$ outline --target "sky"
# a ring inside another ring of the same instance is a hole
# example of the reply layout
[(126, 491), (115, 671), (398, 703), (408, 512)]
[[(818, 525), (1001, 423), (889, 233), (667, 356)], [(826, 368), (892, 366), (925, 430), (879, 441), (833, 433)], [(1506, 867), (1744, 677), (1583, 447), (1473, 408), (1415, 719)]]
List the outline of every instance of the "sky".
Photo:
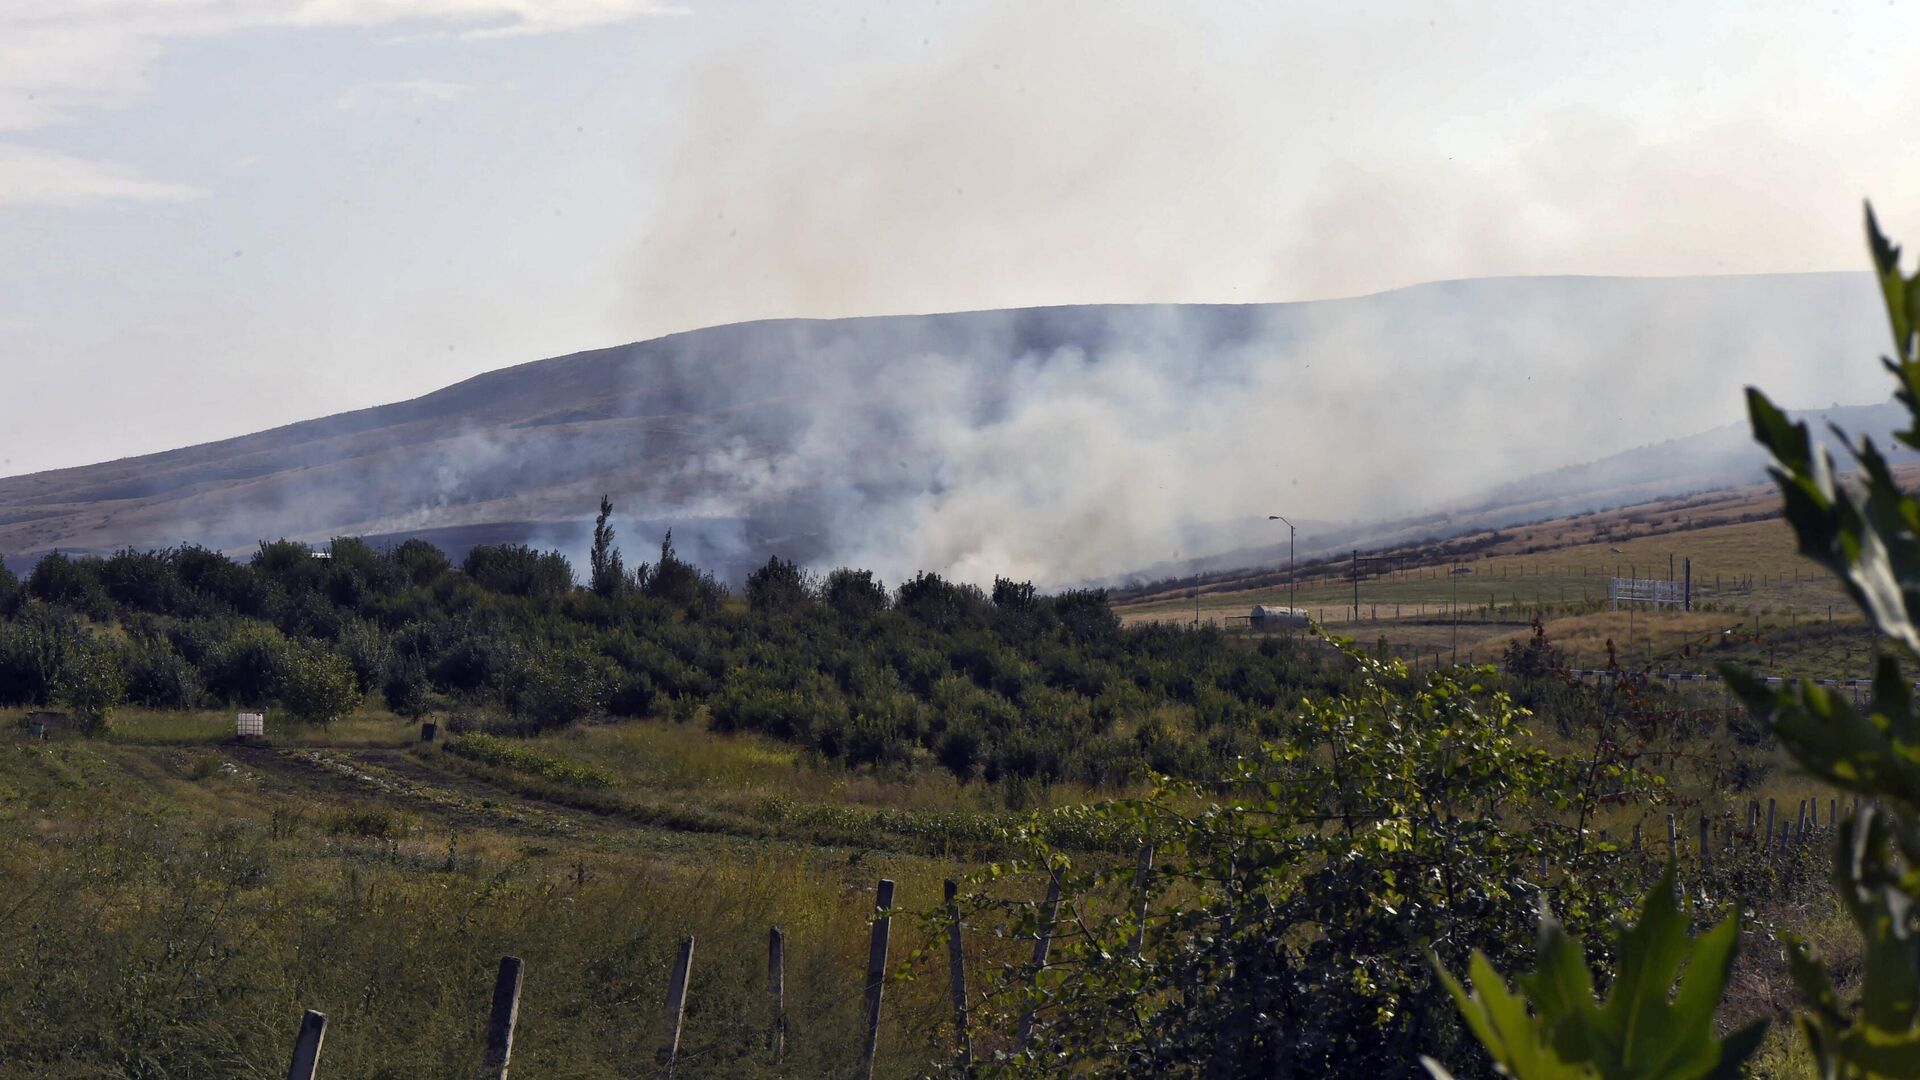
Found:
[(698, 0), (0, 0), (0, 403), (0, 476), (147, 453), (413, 396), (509, 364), (714, 324), (763, 317), (886, 314), (1086, 302), (1238, 302), (1354, 296), (1426, 281), (1501, 275), (1691, 275), (1864, 268), (1859, 201), (1871, 195), (1894, 235), (1920, 236), (1920, 144), (1911, 139), (1920, 12), (1913, 4), (1147, 4), (991, 3), (755, 4)]

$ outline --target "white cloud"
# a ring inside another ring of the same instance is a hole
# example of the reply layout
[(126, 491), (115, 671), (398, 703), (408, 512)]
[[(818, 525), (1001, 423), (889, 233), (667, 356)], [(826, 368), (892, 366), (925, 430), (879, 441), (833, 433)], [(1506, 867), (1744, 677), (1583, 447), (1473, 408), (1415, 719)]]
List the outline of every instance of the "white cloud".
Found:
[(202, 197), (207, 193), (196, 187), (146, 178), (113, 163), (91, 160), (37, 147), (0, 142), (0, 205), (26, 205), (74, 207), (113, 202), (181, 201)]
[(374, 108), (389, 104), (424, 104), (449, 102), (465, 95), (474, 88), (468, 84), (428, 79), (413, 79), (409, 80), (363, 82), (348, 88), (335, 101), (336, 107), (345, 110)]
[[(653, 0), (165, 0), (0, 0), (0, 133), (36, 130), (73, 122), (92, 110), (125, 106), (148, 92), (147, 72), (173, 42), (263, 28), (433, 26), (468, 37), (557, 32), (603, 26), (684, 9)], [(129, 168), (24, 146), (0, 146), (0, 204), (74, 206), (110, 202), (184, 199), (204, 194), (189, 186), (143, 178)], [(339, 105), (351, 109), (395, 96), (416, 101), (452, 100), (468, 88), (454, 83), (412, 80), (357, 86), (343, 93)]]

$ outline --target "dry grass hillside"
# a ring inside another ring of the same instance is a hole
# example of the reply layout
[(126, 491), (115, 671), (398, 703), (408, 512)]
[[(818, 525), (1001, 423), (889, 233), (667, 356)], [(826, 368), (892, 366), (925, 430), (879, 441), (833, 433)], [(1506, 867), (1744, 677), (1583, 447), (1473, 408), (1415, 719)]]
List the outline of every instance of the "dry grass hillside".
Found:
[[(1362, 551), (1357, 589), (1351, 556), (1300, 565), (1297, 602), (1331, 632), (1372, 644), (1382, 641), (1402, 657), (1485, 660), (1527, 633), (1537, 613), (1551, 636), (1581, 666), (1605, 666), (1609, 640), (1623, 666), (1706, 671), (1722, 660), (1746, 661), (1770, 673), (1862, 678), (1872, 655), (1870, 638), (1828, 572), (1798, 553), (1771, 484), (1761, 484), (1476, 533), (1427, 544)], [(1284, 566), (1198, 587), (1172, 588), (1130, 598), (1121, 608), (1124, 619), (1189, 621), (1198, 619), (1240, 629), (1254, 604), (1287, 604), (1291, 595)], [(1638, 605), (1608, 610), (1609, 577), (1681, 578), (1690, 560), (1695, 607), (1689, 613)], [(1920, 465), (1896, 469), (1904, 483), (1920, 483)]]

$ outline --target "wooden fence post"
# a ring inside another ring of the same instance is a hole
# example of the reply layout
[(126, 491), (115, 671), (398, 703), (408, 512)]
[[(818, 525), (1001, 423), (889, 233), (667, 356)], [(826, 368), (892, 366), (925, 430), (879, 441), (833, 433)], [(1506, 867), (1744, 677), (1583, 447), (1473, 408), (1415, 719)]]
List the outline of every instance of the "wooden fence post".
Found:
[(1830, 797), (1829, 802), (1829, 817), (1828, 826), (1830, 831), (1837, 830), (1837, 799)]
[[(1046, 964), (1061, 895), (1058, 873), (1050, 868), (1049, 884), (1037, 933), (1032, 962), (1032, 974), (1037, 986), (1040, 974)], [(1016, 1041), (1016, 1050), (1023, 1050), (1030, 1041), (1035, 1020), (1035, 1007), (1030, 1004), (1023, 1012), (1019, 1022)]]
[(770, 1036), (770, 1045), (773, 1061), (778, 1062), (783, 1055), (785, 1026), (784, 1005), (784, 934), (777, 925), (770, 928), (769, 941), (768, 973), (772, 1012)]
[(678, 1044), (681, 1036), (685, 1004), (695, 940), (694, 935), (689, 935), (681, 942), (670, 979), (667, 1006), (665, 1043), (657, 1053), (657, 1062), (663, 1069), (666, 1076), (671, 1077), (677, 1060)]
[(316, 1077), (327, 1021), (326, 1016), (318, 1011), (306, 1010), (297, 1035), (290, 1066), (287, 1074), (288, 1080), (312, 1080)]
[(948, 940), (950, 991), (955, 1017), (958, 1052), (961, 1064), (968, 1065), (971, 1061), (971, 1049), (962, 929), (958, 899), (958, 885), (953, 879), (947, 879), (944, 888), (949, 923)]
[(1632, 850), (1638, 852), (1641, 847), (1641, 825), (1637, 822), (1633, 825), (1632, 840)]
[(1666, 816), (1666, 829), (1669, 846), (1669, 857), (1677, 860), (1677, 835), (1674, 815), (1669, 812)]
[(890, 932), (890, 917), (887, 913), (893, 907), (895, 884), (891, 879), (880, 879), (877, 886), (875, 905), (877, 913), (872, 929), (866, 989), (867, 1017), (867, 1028), (862, 1060), (862, 1076), (871, 1078), (877, 1051), (887, 956)]
[(482, 1076), (487, 1080), (505, 1080), (508, 1074), (513, 1036), (516, 1024), (523, 968), (521, 959), (510, 955), (502, 957), (497, 973), (488, 1024)]
[(1804, 844), (1806, 838), (1807, 824), (1807, 799), (1800, 800), (1795, 829), (1796, 842)]
[(1142, 844), (1139, 852), (1134, 884), (1138, 898), (1138, 920), (1131, 944), (1133, 956), (1137, 961), (1143, 954), (1145, 929), (1148, 916), (1149, 900), (1148, 884), (1155, 852), (1152, 843)]

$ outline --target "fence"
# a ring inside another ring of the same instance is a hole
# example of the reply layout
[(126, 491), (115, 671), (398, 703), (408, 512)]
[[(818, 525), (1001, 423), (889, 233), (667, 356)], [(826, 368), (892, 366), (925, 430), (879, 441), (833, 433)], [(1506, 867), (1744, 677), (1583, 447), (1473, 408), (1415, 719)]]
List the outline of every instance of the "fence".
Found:
[[(1792, 820), (1779, 815), (1777, 799), (1767, 799), (1763, 825), (1759, 801), (1749, 800), (1745, 830), (1735, 828), (1730, 810), (1718, 815), (1699, 813), (1695, 857), (1701, 868), (1712, 866), (1716, 849), (1731, 857), (1742, 843), (1757, 852), (1803, 845), (1814, 835), (1832, 835), (1838, 826), (1839, 799), (1828, 797), (1826, 825), (1821, 824), (1817, 798), (1801, 798)], [(895, 888), (893, 880), (878, 880), (868, 959), (860, 992), (865, 998), (858, 1076), (871, 1080), (881, 1030)], [(524, 961), (512, 955), (502, 957), (495, 975), (479, 1075), (485, 1080), (507, 1080), (524, 976)], [(957, 883), (949, 878), (944, 884), (944, 911), (956, 1058), (963, 1067), (971, 1064), (973, 1052), (963, 930)], [(654, 1064), (658, 1076), (671, 1078), (678, 1064), (695, 944), (691, 934), (680, 942), (668, 982), (661, 1039)], [(766, 1043), (772, 1062), (782, 1060), (789, 1023), (785, 993), (785, 933), (776, 925), (768, 929), (768, 1015)], [(328, 1022), (325, 1013), (307, 1009), (300, 1022), (287, 1075), (289, 1080), (317, 1080)], [(1047, 965), (1063, 897), (1058, 875), (1050, 873), (1045, 899), (1041, 903), (1029, 971), (1036, 980)], [(1138, 895), (1138, 923), (1128, 947), (1136, 958), (1142, 953), (1148, 916), (1148, 884), (1154, 861), (1154, 846), (1140, 847), (1133, 886)], [(1682, 858), (1682, 838), (1676, 814), (1666, 813), (1666, 857)], [(1013, 1047), (1023, 1049), (1035, 1034), (1036, 1016), (1030, 1005), (1020, 1016)], [(1642, 826), (1633, 825), (1631, 851), (1643, 850)], [(1550, 868), (1543, 853), (1540, 868), (1543, 890)], [(1726, 821), (1716, 834), (1715, 817)], [(1857, 797), (1850, 812), (1859, 813)]]
[[(858, 1076), (871, 1078), (878, 1050), (890, 943), (895, 882), (881, 878), (877, 884), (868, 960), (860, 989), (865, 1006)], [(503, 956), (496, 972), (479, 1075), (485, 1080), (506, 1080), (509, 1071), (525, 964), (518, 956)], [(654, 1065), (658, 1075), (671, 1078), (681, 1059), (680, 1046), (694, 953), (695, 937), (684, 937), (676, 953), (667, 988), (662, 1034)], [(956, 881), (945, 882), (950, 981), (960, 1059), (964, 1064), (972, 1059), (962, 926)], [(782, 1060), (789, 1023), (785, 997), (785, 933), (776, 925), (768, 933), (768, 1017), (767, 1044), (773, 1062)], [(287, 1080), (316, 1080), (329, 1019), (323, 1013), (309, 1009), (303, 1015), (294, 1044)], [(1060, 886), (1056, 877), (1050, 884), (1045, 907), (1048, 913), (1036, 938), (1033, 966), (1036, 972), (1045, 965), (1060, 898)], [(1020, 1042), (1030, 1037), (1034, 1020), (1030, 1013), (1022, 1018)], [(1142, 850), (1142, 874), (1151, 861), (1151, 848)]]
[[(1821, 825), (1818, 798), (1801, 798), (1792, 820), (1778, 814), (1778, 801), (1770, 797), (1766, 804), (1763, 829), (1759, 801), (1749, 800), (1745, 829), (1735, 827), (1729, 811), (1721, 816), (1726, 822), (1717, 831), (1714, 827), (1715, 816), (1701, 811), (1698, 820), (1698, 846), (1693, 855), (1703, 867), (1712, 865), (1717, 839), (1719, 851), (1733, 853), (1743, 842), (1754, 851), (1783, 850), (1805, 844), (1811, 836), (1833, 835), (1838, 828), (1839, 800), (1833, 796), (1827, 799), (1827, 824)], [(1666, 815), (1666, 856), (1678, 860), (1684, 854), (1681, 835), (1675, 814)], [(1629, 845), (1634, 852), (1642, 850), (1642, 826), (1635, 824)], [(1854, 798), (1850, 813), (1858, 815), (1859, 801)]]

